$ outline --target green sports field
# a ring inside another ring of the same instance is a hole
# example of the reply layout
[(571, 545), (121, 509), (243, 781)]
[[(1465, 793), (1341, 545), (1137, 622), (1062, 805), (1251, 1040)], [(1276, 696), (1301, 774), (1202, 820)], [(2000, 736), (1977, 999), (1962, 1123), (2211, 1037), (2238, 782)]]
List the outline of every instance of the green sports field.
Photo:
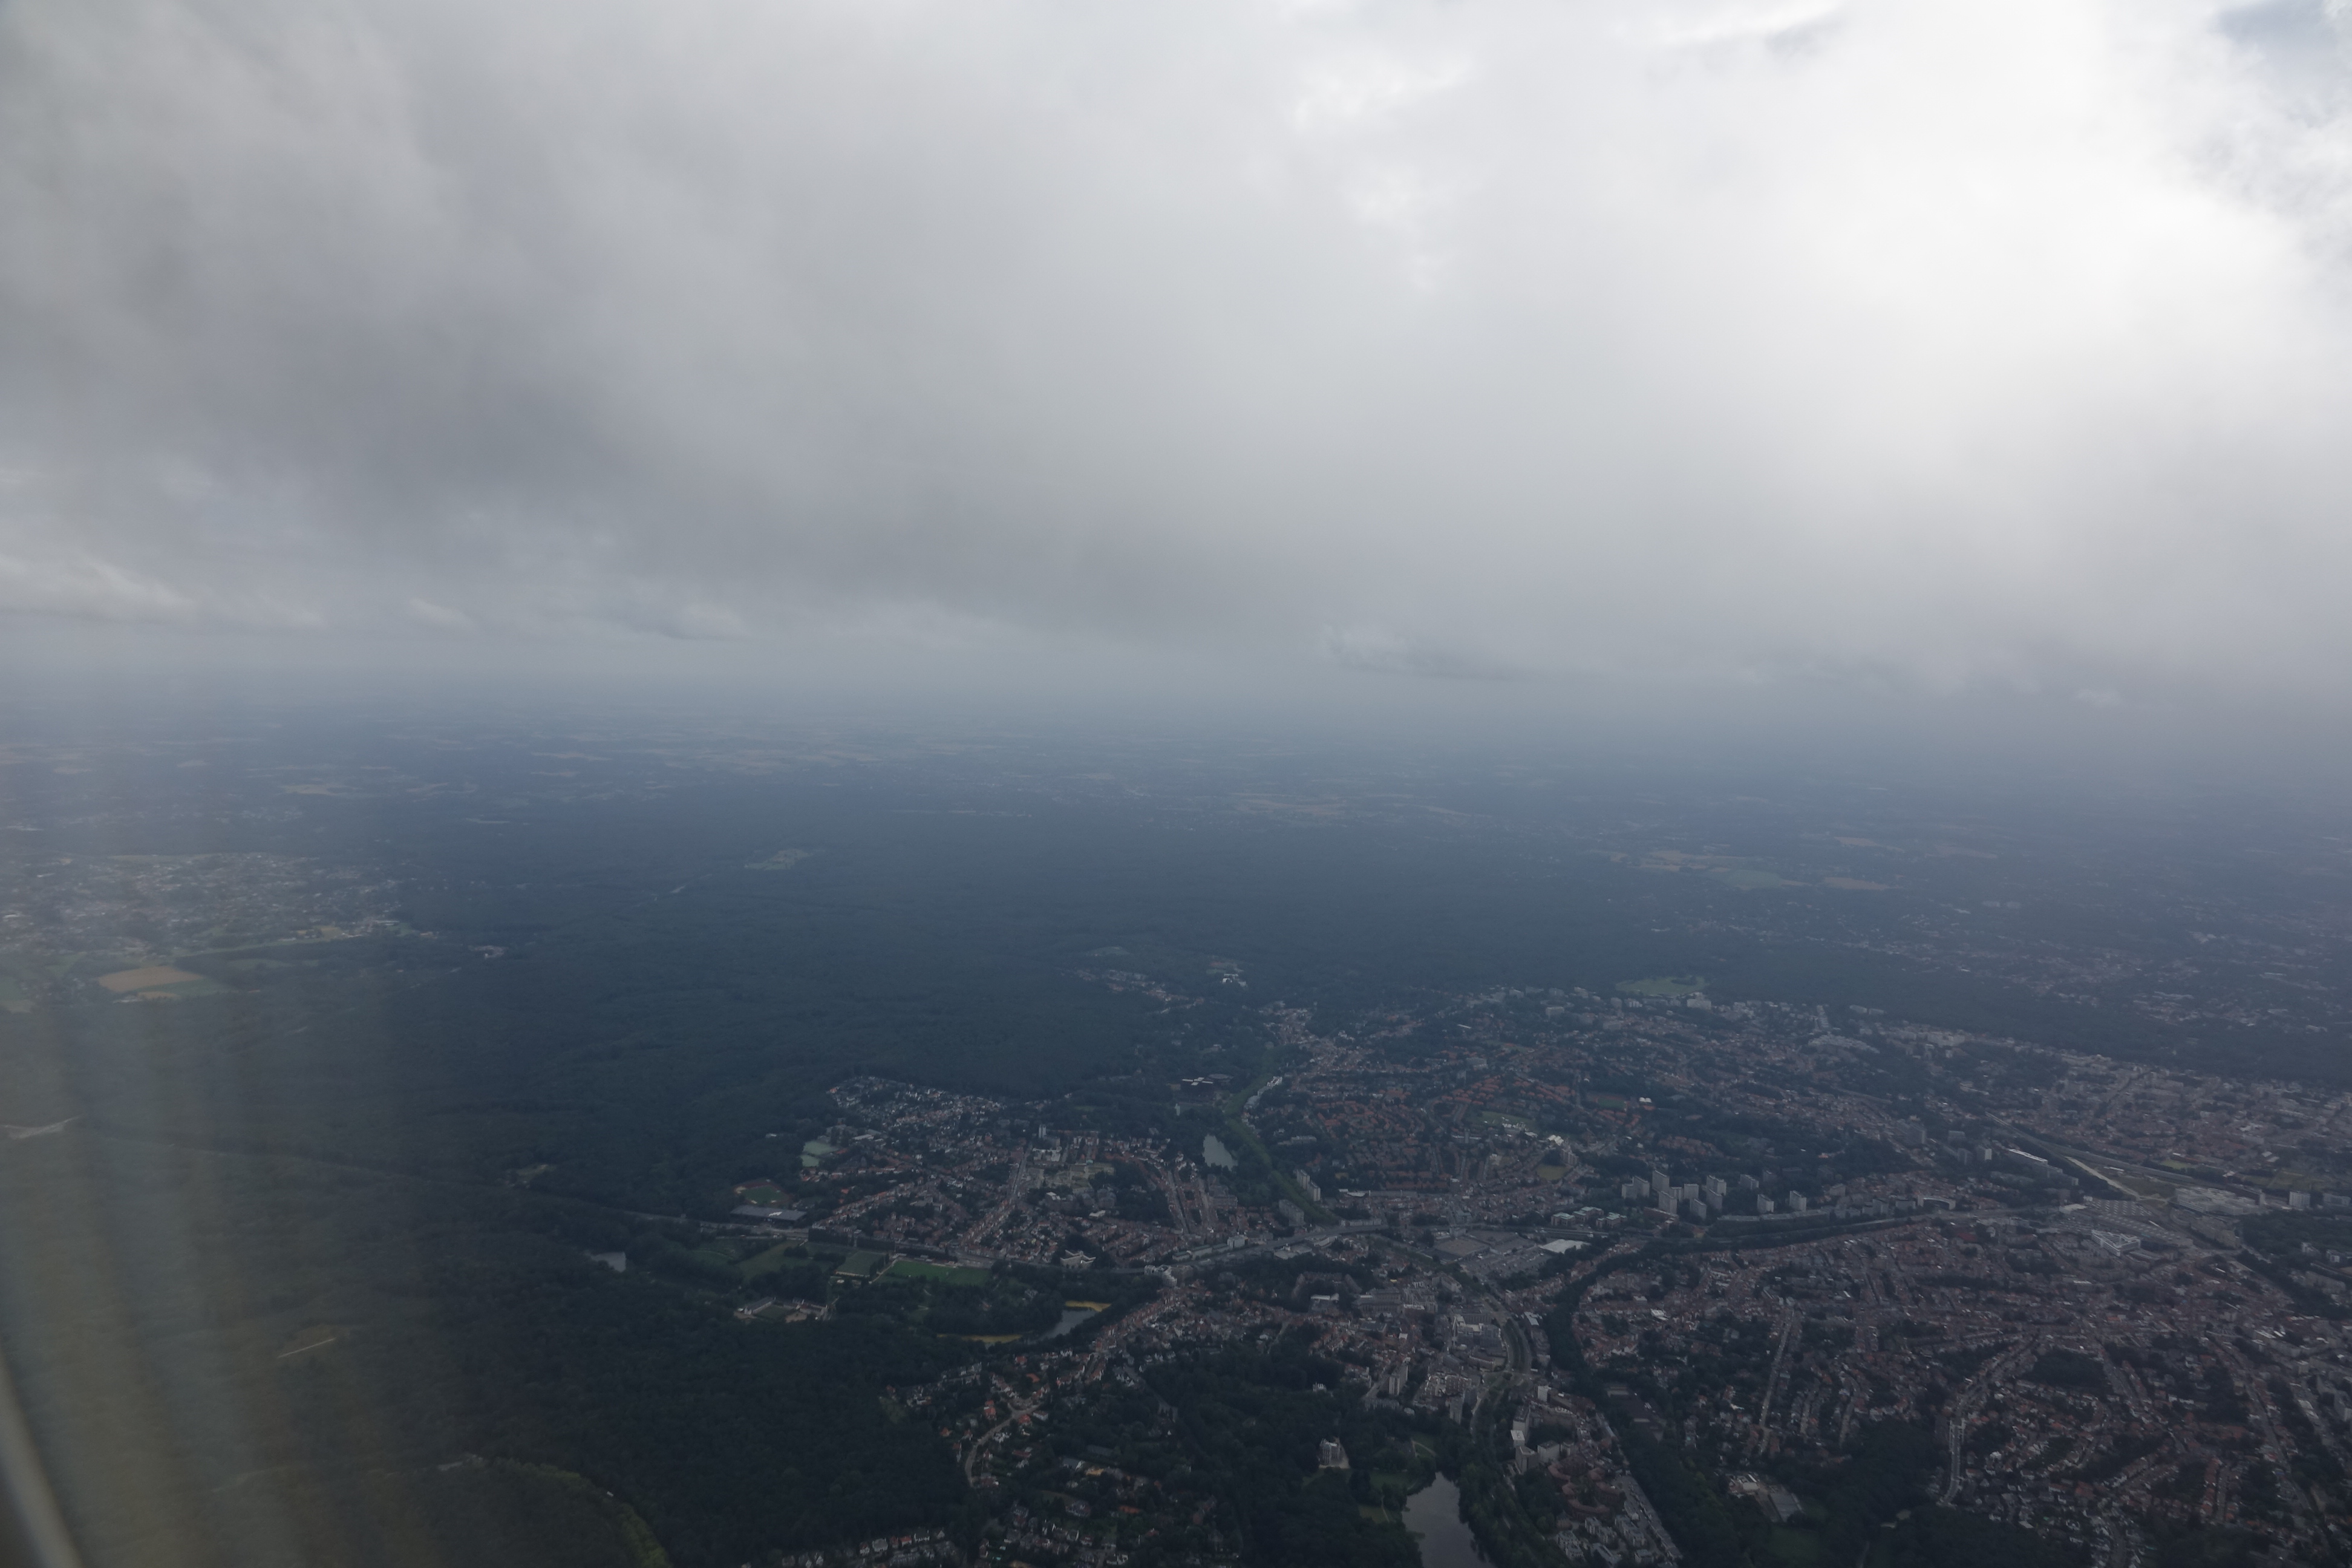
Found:
[(914, 1259), (900, 1258), (885, 1272), (890, 1277), (911, 1279), (958, 1286), (979, 1287), (986, 1285), (990, 1278), (989, 1270), (983, 1268), (937, 1265)]

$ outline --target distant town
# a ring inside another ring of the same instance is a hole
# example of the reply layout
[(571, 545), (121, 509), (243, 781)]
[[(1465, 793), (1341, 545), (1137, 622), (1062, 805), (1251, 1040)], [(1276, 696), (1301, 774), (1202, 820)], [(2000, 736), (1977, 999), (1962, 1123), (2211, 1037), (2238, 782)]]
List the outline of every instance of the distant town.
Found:
[[(2346, 1542), (2352, 1380), (2342, 1321), (2352, 1274), (2345, 1249), (2296, 1237), (2348, 1205), (2297, 1164), (2352, 1141), (2352, 1099), (2053, 1053), (1849, 1011), (1713, 1002), (1664, 980), (1629, 995), (1503, 991), (1350, 1035), (1321, 1035), (1303, 1010), (1265, 1010), (1289, 1068), (1246, 1082), (1216, 1073), (1166, 1083), (1170, 1130), (1126, 1134), (1034, 1106), (863, 1077), (835, 1089), (836, 1125), (780, 1155), (773, 1179), (746, 1185), (735, 1228), (835, 1263), (821, 1299), (752, 1300), (747, 1318), (817, 1316), (895, 1273), (1050, 1267), (1067, 1280), (1064, 1317), (1049, 1333), (1003, 1337), (1010, 1357), (896, 1397), (937, 1417), (980, 1494), (1007, 1500), (991, 1537), (998, 1561), (1049, 1549), (1075, 1562), (1116, 1564), (1139, 1533), (1193, 1525), (1215, 1560), (1214, 1523), (1108, 1452), (1066, 1455), (1043, 1435), (1172, 1356), (1302, 1333), (1375, 1404), (1466, 1426), (1480, 1410), (1505, 1410), (1517, 1473), (1544, 1482), (1551, 1543), (1569, 1563), (1675, 1563), (1684, 1552), (1626, 1455), (1629, 1437), (1674, 1451), (1776, 1528), (1802, 1528), (1809, 1476), (1886, 1421), (1936, 1433), (1938, 1500), (2122, 1565), (2147, 1560), (2150, 1522), (2236, 1524), (2307, 1546)], [(1160, 1287), (1085, 1335), (1114, 1279)]]

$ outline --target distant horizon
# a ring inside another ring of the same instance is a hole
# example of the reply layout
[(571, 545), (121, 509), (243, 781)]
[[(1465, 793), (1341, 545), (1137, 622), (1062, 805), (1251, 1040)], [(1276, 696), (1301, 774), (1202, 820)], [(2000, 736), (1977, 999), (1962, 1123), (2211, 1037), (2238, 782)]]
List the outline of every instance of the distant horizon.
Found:
[(2104, 781), (2137, 789), (2231, 790), (2315, 800), (2352, 781), (2352, 729), (2282, 692), (2264, 703), (2187, 700), (2110, 702), (2065, 692), (1871, 689), (1831, 679), (1748, 680), (1634, 674), (1488, 682), (1370, 672), (1306, 657), (1275, 664), (1097, 643), (1082, 658), (1064, 649), (825, 649), (820, 658), (791, 642), (674, 643), (667, 640), (485, 637), (457, 643), (334, 638), (310, 633), (224, 634), (126, 626), (21, 622), (0, 628), (0, 712), (68, 727), (198, 722), (205, 712), (442, 716), (471, 722), (537, 712), (551, 720), (842, 726), (916, 732), (1182, 738), (1205, 745), (1386, 746), (1476, 755), (1565, 756), (1659, 768), (1880, 771), (1890, 783), (1960, 779), (2030, 786)]

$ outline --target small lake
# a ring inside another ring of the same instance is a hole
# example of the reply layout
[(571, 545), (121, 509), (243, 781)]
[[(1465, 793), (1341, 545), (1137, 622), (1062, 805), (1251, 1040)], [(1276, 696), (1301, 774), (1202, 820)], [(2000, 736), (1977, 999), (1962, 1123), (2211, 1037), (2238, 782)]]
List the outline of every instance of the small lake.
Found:
[(1203, 1148), (1203, 1158), (1206, 1163), (1213, 1167), (1226, 1169), (1236, 1168), (1237, 1162), (1219, 1138), (1213, 1133), (1204, 1138)]
[(1075, 1327), (1094, 1316), (1100, 1310), (1097, 1308), (1073, 1308), (1066, 1307), (1055, 1327), (1045, 1336), (1049, 1339), (1061, 1337), (1071, 1331)]
[(1453, 1481), (1442, 1476), (1407, 1500), (1403, 1516), (1404, 1527), (1419, 1540), (1421, 1561), (1424, 1568), (1486, 1568), (1486, 1561), (1479, 1551), (1468, 1525), (1460, 1518), (1458, 1489)]

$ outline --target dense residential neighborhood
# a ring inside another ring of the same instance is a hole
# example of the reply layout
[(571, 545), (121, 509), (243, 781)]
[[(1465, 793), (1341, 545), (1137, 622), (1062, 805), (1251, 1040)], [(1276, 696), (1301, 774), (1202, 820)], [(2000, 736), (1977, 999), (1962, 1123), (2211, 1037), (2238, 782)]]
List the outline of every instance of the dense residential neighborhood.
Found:
[(1300, 1344), (1335, 1371), (1333, 1423), (1386, 1413), (1394, 1434), (1350, 1488), (1366, 1513), (1390, 1514), (1433, 1469), (1433, 1434), (1492, 1430), (1508, 1455), (1509, 1490), (1559, 1561), (1656, 1563), (1703, 1554), (1710, 1510), (1790, 1542), (1832, 1514), (1839, 1471), (1895, 1431), (1934, 1467), (1933, 1501), (2098, 1563), (2149, 1563), (2163, 1531), (2209, 1524), (2327, 1551), (2351, 1529), (2352, 1367), (2342, 1327), (2352, 1236), (2345, 1199), (2297, 1168), (2352, 1139), (2352, 1101), (2282, 1084), (2228, 1082), (1815, 1008), (1728, 1005), (1664, 984), (1653, 995), (1503, 992), (1326, 1037), (1302, 1009), (1265, 1008), (1283, 1072), (1173, 1081), (1145, 1109), (1081, 1099), (1025, 1104), (864, 1077), (835, 1088), (836, 1125), (782, 1152), (772, 1181), (746, 1185), (737, 1245), (820, 1263), (808, 1300), (762, 1298), (751, 1316), (827, 1313), (950, 1269), (967, 1283), (1059, 1278), (1051, 1326), (987, 1336), (1001, 1357), (900, 1399), (934, 1413), (992, 1518), (992, 1559), (1123, 1563), (1147, 1542), (1205, 1563), (1232, 1554), (1201, 1478), (1108, 1444), (1071, 1445), (1108, 1404), (1145, 1395), (1173, 1421), (1154, 1371), (1214, 1353)]

